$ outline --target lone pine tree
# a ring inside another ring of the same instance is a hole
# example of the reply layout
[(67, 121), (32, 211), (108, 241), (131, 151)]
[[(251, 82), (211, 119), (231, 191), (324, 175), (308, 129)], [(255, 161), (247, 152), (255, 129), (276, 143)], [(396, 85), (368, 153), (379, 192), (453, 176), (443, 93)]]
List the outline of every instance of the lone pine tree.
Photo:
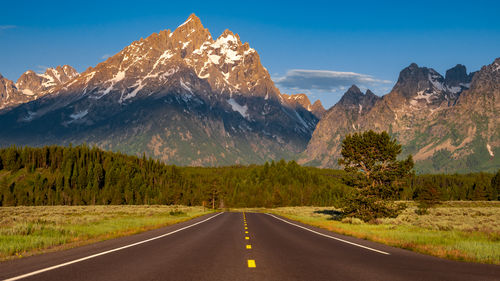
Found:
[(341, 159), (337, 162), (343, 166), (348, 175), (345, 180), (347, 185), (354, 187), (358, 191), (355, 197), (348, 199), (344, 212), (348, 216), (353, 216), (365, 220), (371, 220), (378, 217), (391, 216), (397, 214), (397, 208), (393, 209), (385, 202), (395, 198), (397, 194), (403, 179), (411, 175), (414, 163), (411, 154), (404, 160), (396, 159), (401, 152), (401, 145), (386, 132), (377, 133), (371, 130), (361, 133), (348, 134), (342, 142)]

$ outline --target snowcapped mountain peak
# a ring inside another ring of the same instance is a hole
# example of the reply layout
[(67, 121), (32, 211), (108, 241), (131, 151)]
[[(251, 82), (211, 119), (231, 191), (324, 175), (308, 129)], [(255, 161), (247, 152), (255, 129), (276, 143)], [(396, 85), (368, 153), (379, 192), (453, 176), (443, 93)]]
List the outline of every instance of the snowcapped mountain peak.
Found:
[(170, 80), (178, 78), (168, 74), (174, 69), (191, 69), (199, 79), (205, 80), (211, 88), (204, 91), (220, 95), (245, 95), (266, 97), (276, 100), (280, 99), (280, 92), (274, 85), (266, 69), (261, 65), (259, 56), (255, 50), (250, 47), (248, 43), (242, 43), (238, 35), (227, 29), (215, 41), (208, 30), (204, 28), (199, 18), (192, 14), (187, 20), (173, 31), (165, 30), (133, 43), (114, 56), (92, 69), (85, 71), (78, 83), (73, 84), (74, 89), (67, 89), (74, 93), (76, 88), (85, 88), (84, 93), (100, 99), (102, 96), (118, 92), (120, 97), (114, 99), (121, 102), (127, 100), (122, 97), (137, 98), (142, 96), (141, 92), (151, 92), (152, 88), (162, 88), (165, 92), (164, 85), (173, 85)]
[(35, 96), (37, 98), (46, 94), (51, 91), (57, 87), (62, 85), (67, 82), (79, 76), (79, 73), (72, 67), (68, 65), (58, 66), (55, 68), (47, 68), (45, 72), (41, 74), (38, 74), (31, 70), (29, 70), (22, 74), (20, 78), (16, 81), (16, 86), (23, 94), (31, 96)]
[(227, 29), (224, 30), (224, 31), (219, 37), (216, 41), (220, 43), (218, 44), (235, 45), (241, 45), (241, 42), (239, 36), (231, 31)]

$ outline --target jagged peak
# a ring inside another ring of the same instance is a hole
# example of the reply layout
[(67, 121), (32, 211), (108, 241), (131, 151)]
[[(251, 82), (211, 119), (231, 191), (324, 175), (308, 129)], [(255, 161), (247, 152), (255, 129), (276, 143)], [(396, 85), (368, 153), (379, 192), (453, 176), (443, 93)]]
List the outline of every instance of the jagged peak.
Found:
[(193, 13), (192, 13), (185, 22), (184, 22), (177, 27), (178, 28), (182, 27), (186, 25), (196, 26), (200, 26), (203, 27), (203, 26), (200, 19)]
[(223, 44), (230, 44), (241, 45), (241, 43), (239, 35), (234, 33), (231, 31), (227, 29), (217, 38), (216, 43)]
[(344, 94), (340, 100), (339, 103), (343, 105), (354, 105), (365, 104), (367, 101), (370, 105), (375, 100), (380, 98), (374, 94), (368, 89), (364, 94), (356, 85), (352, 85)]
[(198, 17), (194, 13), (189, 16), (187, 20), (180, 25), (174, 30), (172, 34), (169, 34), (169, 37), (174, 36), (176, 40), (180, 40), (182, 41), (188, 39), (192, 37), (197, 37), (203, 40), (212, 39), (211, 35), (208, 29), (205, 28)]
[(365, 94), (367, 96), (377, 96), (369, 89), (368, 88)]
[(288, 98), (290, 99), (301, 100), (309, 100), (306, 94), (302, 93), (297, 93), (299, 94), (294, 94), (289, 96)]
[(357, 86), (353, 84), (347, 91), (344, 95), (349, 94), (363, 95), (363, 94), (359, 88), (358, 86), (357, 88)]
[(306, 94), (302, 93), (297, 93), (299, 94), (286, 95), (288, 94), (282, 94), (282, 97), (286, 100), (287, 100), (289, 104), (294, 105), (300, 104), (303, 107), (308, 110), (310, 110), (311, 104), (311, 103), (309, 99)]
[(459, 83), (469, 83), (471, 79), (471, 76), (467, 74), (467, 71), (465, 66), (461, 64), (457, 64), (456, 66), (447, 70), (445, 76), (445, 84), (449, 86), (457, 86), (461, 84)]
[(239, 42), (240, 40), (240, 38), (238, 34), (234, 33), (230, 30), (229, 29), (225, 29), (221, 35), (220, 34), (219, 38), (225, 38), (230, 36), (235, 37)]
[(324, 109), (324, 105), (323, 107), (321, 100), (317, 99), (319, 100), (317, 100), (313, 103), (313, 107), (320, 107)]
[(445, 79), (438, 72), (431, 68), (423, 67), (419, 67), (416, 63), (412, 63), (407, 67), (402, 70), (399, 75), (398, 80), (394, 88), (408, 84), (408, 83), (414, 85), (411, 87), (419, 87), (419, 81), (430, 81), (430, 79), (435, 81)]
[(416, 69), (421, 68), (415, 63), (413, 62), (406, 68), (411, 69)]
[(320, 100), (318, 99), (312, 104), (311, 109), (310, 111), (319, 119), (321, 119), (323, 117), (327, 110), (324, 107)]

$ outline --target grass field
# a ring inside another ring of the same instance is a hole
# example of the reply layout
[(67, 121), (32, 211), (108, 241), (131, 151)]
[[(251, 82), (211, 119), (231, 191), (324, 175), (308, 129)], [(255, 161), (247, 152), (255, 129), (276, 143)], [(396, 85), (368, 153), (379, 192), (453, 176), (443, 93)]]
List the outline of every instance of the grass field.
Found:
[(356, 219), (345, 219), (341, 221), (332, 220), (330, 215), (319, 213), (328, 210), (335, 210), (335, 208), (315, 207), (288, 207), (265, 210), (291, 219), (339, 233), (390, 245), (440, 257), (464, 261), (496, 264), (500, 264), (500, 202), (447, 202), (428, 210), (428, 214), (422, 215), (416, 215), (417, 206), (413, 203), (408, 203), (408, 208), (396, 218), (390, 219), (380, 219), (374, 224), (368, 224)]
[(168, 206), (119, 206), (44, 206), (22, 207), (0, 207), (0, 260), (4, 260), (31, 255), (39, 253), (64, 249), (122, 236), (129, 235), (156, 228), (185, 221), (210, 212), (202, 207)]

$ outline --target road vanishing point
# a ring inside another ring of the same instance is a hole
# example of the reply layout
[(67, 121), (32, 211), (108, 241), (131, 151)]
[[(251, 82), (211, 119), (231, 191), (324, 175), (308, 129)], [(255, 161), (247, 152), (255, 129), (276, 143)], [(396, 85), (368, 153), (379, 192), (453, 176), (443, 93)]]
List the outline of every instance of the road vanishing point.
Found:
[(211, 214), (185, 222), (131, 236), (109, 240), (63, 251), (44, 254), (0, 263), (0, 280), (48, 280), (53, 281), (104, 280), (109, 281), (142, 280), (336, 280), (500, 280), (500, 266), (460, 262), (442, 259), (347, 236), (337, 234), (270, 214), (224, 212)]

